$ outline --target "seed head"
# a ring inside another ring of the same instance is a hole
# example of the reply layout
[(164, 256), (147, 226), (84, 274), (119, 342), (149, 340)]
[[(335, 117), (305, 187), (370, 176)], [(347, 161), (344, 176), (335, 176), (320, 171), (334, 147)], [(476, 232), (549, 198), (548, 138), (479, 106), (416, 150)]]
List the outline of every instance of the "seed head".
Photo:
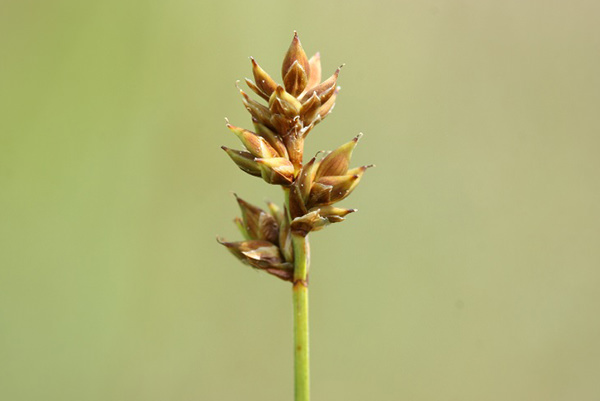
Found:
[(251, 175), (260, 177), (269, 184), (283, 186), (287, 194), (286, 206), (282, 208), (270, 202), (266, 211), (243, 200), (236, 196), (242, 215), (234, 221), (245, 240), (240, 242), (219, 241), (244, 263), (272, 274), (284, 280), (292, 280), (294, 257), (292, 243), (292, 235), (307, 235), (331, 224), (344, 221), (347, 215), (357, 210), (342, 208), (333, 205), (351, 194), (369, 166), (349, 168), (352, 154), (362, 134), (331, 152), (322, 152), (303, 164), (304, 142), (310, 132), (332, 112), (340, 89), (337, 82), (342, 66), (336, 69), (330, 77), (321, 83), (322, 74), (320, 53), (308, 58), (296, 32), (282, 62), (282, 82), (278, 83), (251, 57), (253, 81), (245, 78), (246, 85), (265, 103), (254, 100), (238, 86), (244, 105), (251, 115), (254, 131), (227, 124), (227, 128), (237, 136), (246, 150), (234, 150), (224, 146), (225, 151), (240, 169)]

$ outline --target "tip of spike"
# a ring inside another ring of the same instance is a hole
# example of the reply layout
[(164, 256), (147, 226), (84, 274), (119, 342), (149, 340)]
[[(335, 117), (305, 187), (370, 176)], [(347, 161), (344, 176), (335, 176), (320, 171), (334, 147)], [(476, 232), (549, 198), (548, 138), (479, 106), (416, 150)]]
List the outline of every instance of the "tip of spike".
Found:
[(356, 144), (360, 139), (361, 139), (364, 134), (362, 132), (358, 134), (353, 140)]
[(334, 74), (336, 78), (339, 77), (340, 72), (341, 70), (345, 65), (345, 63), (341, 65), (335, 70)]
[(295, 29), (294, 31), (294, 35), (292, 40), (292, 44), (295, 44), (301, 46), (299, 36), (297, 31)]

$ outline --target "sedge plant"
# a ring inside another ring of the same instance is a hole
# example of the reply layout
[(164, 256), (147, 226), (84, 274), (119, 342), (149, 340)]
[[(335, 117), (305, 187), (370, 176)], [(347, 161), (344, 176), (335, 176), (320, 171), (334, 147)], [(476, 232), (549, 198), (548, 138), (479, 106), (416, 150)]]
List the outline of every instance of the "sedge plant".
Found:
[(330, 224), (344, 221), (346, 216), (357, 210), (337, 207), (336, 203), (347, 197), (355, 188), (366, 170), (371, 166), (349, 168), (350, 157), (362, 133), (332, 152), (320, 152), (307, 162), (303, 162), (304, 142), (311, 131), (331, 113), (340, 89), (336, 84), (341, 66), (327, 79), (321, 82), (321, 66), (319, 52), (309, 59), (302, 47), (298, 36), (296, 32), (283, 61), (282, 70), (283, 84), (279, 84), (251, 58), (254, 80), (246, 79), (246, 83), (253, 92), (265, 101), (266, 105), (252, 99), (239, 87), (243, 102), (252, 117), (253, 131), (227, 124), (227, 128), (237, 136), (246, 150), (236, 150), (223, 146), (224, 150), (241, 170), (253, 176), (260, 177), (269, 184), (282, 186), (285, 201), (282, 207), (270, 202), (264, 210), (236, 196), (242, 216), (233, 219), (244, 239), (237, 242), (229, 242), (219, 237), (218, 241), (243, 263), (292, 284), (293, 300), (295, 401), (309, 401), (309, 350), (308, 293), (310, 254), (308, 237), (311, 232), (320, 230)]

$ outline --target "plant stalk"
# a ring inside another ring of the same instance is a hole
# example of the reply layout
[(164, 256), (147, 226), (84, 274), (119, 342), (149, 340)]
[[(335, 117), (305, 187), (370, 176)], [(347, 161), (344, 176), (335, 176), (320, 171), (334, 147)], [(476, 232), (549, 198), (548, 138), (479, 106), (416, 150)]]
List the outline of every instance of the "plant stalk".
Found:
[(293, 307), (294, 331), (294, 360), (295, 382), (295, 401), (309, 401), (310, 397), (309, 390), (309, 340), (308, 287), (308, 273), (310, 258), (308, 237), (293, 234), (292, 237), (294, 253)]

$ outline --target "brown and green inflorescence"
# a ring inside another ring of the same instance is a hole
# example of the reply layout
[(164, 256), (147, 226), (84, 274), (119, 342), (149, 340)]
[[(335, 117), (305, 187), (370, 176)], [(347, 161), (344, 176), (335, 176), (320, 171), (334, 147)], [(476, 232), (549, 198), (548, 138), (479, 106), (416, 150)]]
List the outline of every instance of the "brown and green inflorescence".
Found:
[(319, 52), (309, 59), (304, 52), (296, 32), (282, 64), (283, 85), (278, 84), (251, 58), (254, 80), (246, 79), (247, 86), (268, 104), (263, 104), (251, 98), (241, 88), (242, 101), (252, 117), (253, 131), (231, 125), (227, 121), (227, 126), (240, 140), (247, 150), (243, 151), (222, 147), (240, 169), (271, 184), (283, 186), (286, 196), (286, 205), (281, 208), (272, 203), (268, 203), (268, 212), (237, 197), (242, 217), (234, 220), (244, 237), (243, 241), (233, 242), (217, 239), (225, 246), (242, 262), (287, 281), (294, 281), (294, 254), (292, 242), (292, 236), (306, 237), (310, 232), (319, 230), (332, 223), (344, 221), (345, 216), (357, 210), (340, 208), (333, 205), (345, 198), (354, 190), (368, 166), (349, 168), (351, 156), (361, 134), (332, 152), (321, 152), (304, 164), (303, 159), (304, 141), (313, 128), (327, 117), (332, 111), (340, 88), (336, 85), (341, 66), (327, 79), (321, 82), (321, 68)]

